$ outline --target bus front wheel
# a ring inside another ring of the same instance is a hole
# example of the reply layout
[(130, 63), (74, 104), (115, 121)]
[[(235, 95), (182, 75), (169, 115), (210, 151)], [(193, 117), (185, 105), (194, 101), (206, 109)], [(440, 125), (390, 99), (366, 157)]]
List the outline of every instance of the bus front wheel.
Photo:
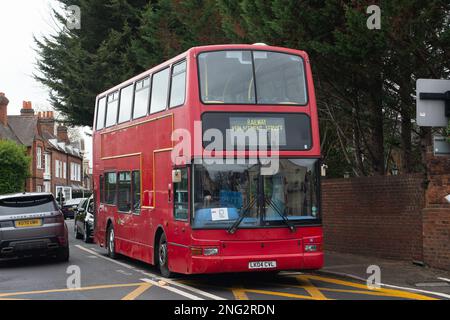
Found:
[(169, 278), (172, 276), (172, 272), (169, 270), (168, 263), (168, 246), (166, 237), (164, 233), (162, 233), (162, 234), (159, 241), (158, 251), (158, 264), (160, 272), (163, 277)]

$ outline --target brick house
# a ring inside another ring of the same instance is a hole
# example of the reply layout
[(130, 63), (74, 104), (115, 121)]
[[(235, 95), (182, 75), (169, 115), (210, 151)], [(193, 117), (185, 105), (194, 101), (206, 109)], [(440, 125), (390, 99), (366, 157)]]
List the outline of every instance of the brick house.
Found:
[(23, 101), (23, 107), (19, 115), (7, 115), (7, 106), (9, 102), (5, 95), (0, 92), (0, 139), (5, 139), (12, 140), (26, 147), (28, 156), (32, 159), (30, 166), (30, 177), (26, 182), (25, 191), (30, 192), (52, 192), (56, 197), (61, 192), (63, 193), (65, 200), (81, 196), (89, 190), (83, 187), (82, 169), (83, 165), (83, 155), (80, 149), (69, 140), (66, 127), (58, 125), (55, 133), (56, 121), (52, 111), (35, 113), (30, 102)]

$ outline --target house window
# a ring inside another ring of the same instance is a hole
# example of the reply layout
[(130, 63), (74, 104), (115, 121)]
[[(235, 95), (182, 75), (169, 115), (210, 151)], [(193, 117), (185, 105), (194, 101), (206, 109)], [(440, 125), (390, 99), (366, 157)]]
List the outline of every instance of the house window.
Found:
[(44, 181), (44, 192), (48, 192), (47, 193), (51, 192), (51, 183), (48, 181)]
[(56, 178), (60, 178), (60, 162), (59, 160), (55, 160), (55, 174)]
[(63, 178), (66, 179), (67, 179), (67, 163), (65, 162), (63, 162)]
[(81, 165), (77, 163), (70, 163), (71, 171), (71, 180), (74, 181), (81, 181)]
[(42, 169), (42, 149), (41, 147), (37, 147), (36, 158), (37, 169)]
[(41, 191), (42, 193), (42, 186), (38, 185), (36, 188), (36, 192), (40, 193)]
[[(51, 161), (50, 154), (46, 153), (44, 156), (44, 162), (45, 168), (44, 175), (46, 175), (50, 176), (51, 172)], [(51, 190), (47, 191), (45, 192), (51, 192), (49, 191)]]

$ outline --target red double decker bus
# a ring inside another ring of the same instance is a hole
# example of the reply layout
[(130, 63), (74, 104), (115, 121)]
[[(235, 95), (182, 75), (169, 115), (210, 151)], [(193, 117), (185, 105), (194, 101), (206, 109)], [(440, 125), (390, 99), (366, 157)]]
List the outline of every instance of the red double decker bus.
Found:
[(173, 273), (191, 274), (233, 272), (318, 269), (323, 266), (322, 233), (320, 210), (320, 147), (317, 109), (309, 58), (304, 51), (256, 44), (252, 45), (220, 45), (196, 47), (97, 96), (93, 141), (94, 185), (96, 206), (95, 239), (98, 244), (107, 248), (110, 258), (120, 254), (159, 266), (162, 275), (168, 277)]

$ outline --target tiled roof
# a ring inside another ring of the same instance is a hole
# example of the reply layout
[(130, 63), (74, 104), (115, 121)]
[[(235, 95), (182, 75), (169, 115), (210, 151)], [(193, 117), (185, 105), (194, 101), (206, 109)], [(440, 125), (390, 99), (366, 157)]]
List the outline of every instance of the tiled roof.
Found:
[(12, 116), (8, 116), (8, 124), (21, 143), (27, 147), (32, 146), (34, 140), (37, 135), (37, 118), (35, 117)]
[(76, 147), (79, 145), (69, 145), (63, 142), (57, 140), (57, 136), (49, 132), (43, 131), (40, 136), (37, 129), (38, 125), (38, 118), (34, 116), (8, 116), (8, 125), (6, 126), (0, 123), (0, 139), (14, 140), (17, 143), (22, 144), (28, 147), (32, 146), (35, 139), (38, 138), (46, 140), (53, 148), (63, 153), (75, 156), (76, 157), (83, 158), (79, 148)]
[(14, 133), (9, 126), (10, 125), (4, 126), (1, 122), (0, 124), (0, 139), (11, 140), (17, 143), (21, 143), (21, 142), (17, 136)]

